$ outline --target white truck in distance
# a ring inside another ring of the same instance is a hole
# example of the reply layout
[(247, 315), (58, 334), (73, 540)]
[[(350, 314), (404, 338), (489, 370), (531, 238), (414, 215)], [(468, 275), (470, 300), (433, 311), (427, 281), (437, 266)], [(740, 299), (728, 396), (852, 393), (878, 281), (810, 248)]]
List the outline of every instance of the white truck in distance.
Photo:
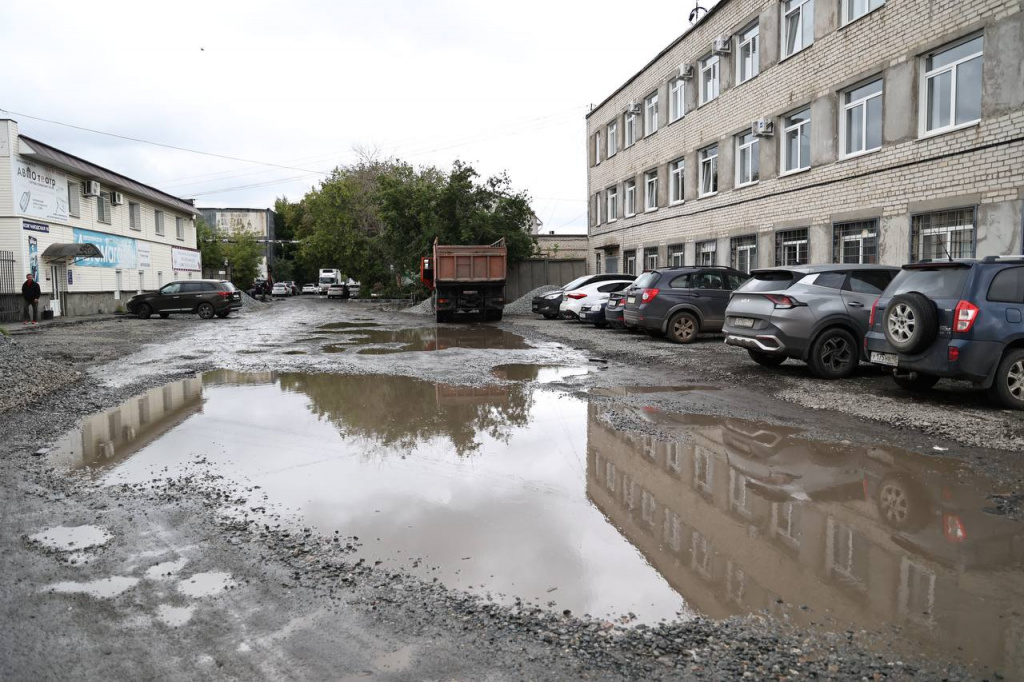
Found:
[(340, 269), (320, 269), (318, 284), (320, 294), (326, 294), (329, 287), (333, 284), (342, 282)]

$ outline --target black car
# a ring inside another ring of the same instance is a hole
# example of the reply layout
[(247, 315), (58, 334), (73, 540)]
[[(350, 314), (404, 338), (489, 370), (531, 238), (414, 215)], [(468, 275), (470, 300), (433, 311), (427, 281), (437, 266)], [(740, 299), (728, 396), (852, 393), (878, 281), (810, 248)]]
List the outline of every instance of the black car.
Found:
[(606, 273), (582, 276), (573, 280), (559, 289), (547, 292), (533, 297), (531, 309), (534, 314), (540, 314), (547, 319), (555, 319), (559, 317), (560, 307), (565, 293), (596, 282), (612, 280), (633, 280), (636, 276), (619, 273)]
[(626, 303), (623, 316), (626, 327), (635, 326), (653, 336), (666, 336), (676, 343), (691, 343), (700, 333), (721, 331), (725, 320), (725, 312), (732, 291), (736, 290), (748, 279), (748, 275), (737, 270), (722, 266), (692, 266), (655, 269), (642, 274), (626, 292)]
[(225, 318), (233, 311), (242, 308), (241, 292), (235, 288), (231, 282), (223, 280), (184, 280), (168, 283), (155, 292), (146, 292), (132, 297), (125, 306), (128, 311), (143, 319), (147, 319), (154, 313), (165, 319), (172, 313), (182, 313), (197, 314), (203, 319), (210, 319), (215, 316)]
[(968, 380), (988, 390), (997, 401), (1007, 408), (1024, 409), (1024, 256), (922, 262), (906, 265), (873, 305), (865, 344), (871, 362), (891, 369), (896, 383), (909, 390), (928, 390), (942, 377)]
[(579, 321), (592, 324), (597, 328), (604, 328), (608, 326), (606, 319), (605, 312), (607, 301), (600, 301), (582, 306), (579, 316)]

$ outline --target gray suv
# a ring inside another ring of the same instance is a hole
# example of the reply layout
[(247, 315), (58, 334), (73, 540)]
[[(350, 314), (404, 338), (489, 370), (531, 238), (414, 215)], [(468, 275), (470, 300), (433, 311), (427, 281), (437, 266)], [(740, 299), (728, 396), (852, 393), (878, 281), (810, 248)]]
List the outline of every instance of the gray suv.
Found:
[(765, 366), (777, 366), (790, 357), (807, 362), (814, 374), (827, 380), (848, 377), (857, 369), (873, 303), (898, 272), (899, 268), (873, 265), (834, 264), (824, 265), (773, 268), (753, 271), (750, 279), (734, 293), (727, 308), (724, 329), (727, 344), (745, 348), (754, 361)]

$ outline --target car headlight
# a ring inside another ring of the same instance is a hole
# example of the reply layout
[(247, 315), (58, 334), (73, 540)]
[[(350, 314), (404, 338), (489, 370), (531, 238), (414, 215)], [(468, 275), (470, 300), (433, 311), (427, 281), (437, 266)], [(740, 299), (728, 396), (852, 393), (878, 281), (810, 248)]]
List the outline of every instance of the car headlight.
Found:
[(545, 296), (545, 299), (552, 300), (557, 299), (562, 297), (562, 294), (563, 293), (559, 292), (554, 294), (549, 294)]

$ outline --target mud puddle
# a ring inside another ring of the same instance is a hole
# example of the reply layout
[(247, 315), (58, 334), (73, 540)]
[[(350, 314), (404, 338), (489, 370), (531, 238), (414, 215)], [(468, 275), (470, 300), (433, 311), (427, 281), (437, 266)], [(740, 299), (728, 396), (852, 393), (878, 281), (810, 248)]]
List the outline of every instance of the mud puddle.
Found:
[(555, 383), (571, 377), (584, 376), (590, 373), (590, 369), (585, 367), (579, 367), (533, 364), (507, 364), (495, 366), (492, 370), (492, 375), (500, 379), (508, 381), (544, 383)]
[[(141, 483), (183, 471), (200, 454), (218, 474), (255, 486), (297, 526), (360, 536), (359, 557), (507, 603), (515, 597), (556, 609), (649, 623), (697, 613), (715, 618), (762, 613), (796, 624), (869, 632), (866, 642), (1011, 672), (1020, 659), (1024, 614), (1024, 525), (988, 496), (1002, 490), (943, 459), (898, 450), (808, 441), (795, 430), (737, 419), (668, 413), (616, 403), (592, 404), (526, 379), (519, 383), (461, 388), (404, 377), (216, 372), (154, 390), (87, 421), (51, 454), (69, 467), (95, 467), (104, 484)], [(640, 435), (615, 428), (623, 419), (663, 435)]]
[(358, 354), (379, 355), (410, 352), (439, 351), (454, 348), (516, 350), (523, 350), (532, 348), (523, 337), (489, 325), (465, 325), (457, 327), (437, 326), (389, 330), (379, 329), (352, 329), (350, 338), (324, 347), (325, 352), (343, 352), (347, 346), (358, 347)]
[(333, 330), (359, 328), (368, 328), (379, 327), (381, 324), (374, 322), (350, 321), (348, 322), (337, 322), (320, 325), (316, 328), (322, 330)]

